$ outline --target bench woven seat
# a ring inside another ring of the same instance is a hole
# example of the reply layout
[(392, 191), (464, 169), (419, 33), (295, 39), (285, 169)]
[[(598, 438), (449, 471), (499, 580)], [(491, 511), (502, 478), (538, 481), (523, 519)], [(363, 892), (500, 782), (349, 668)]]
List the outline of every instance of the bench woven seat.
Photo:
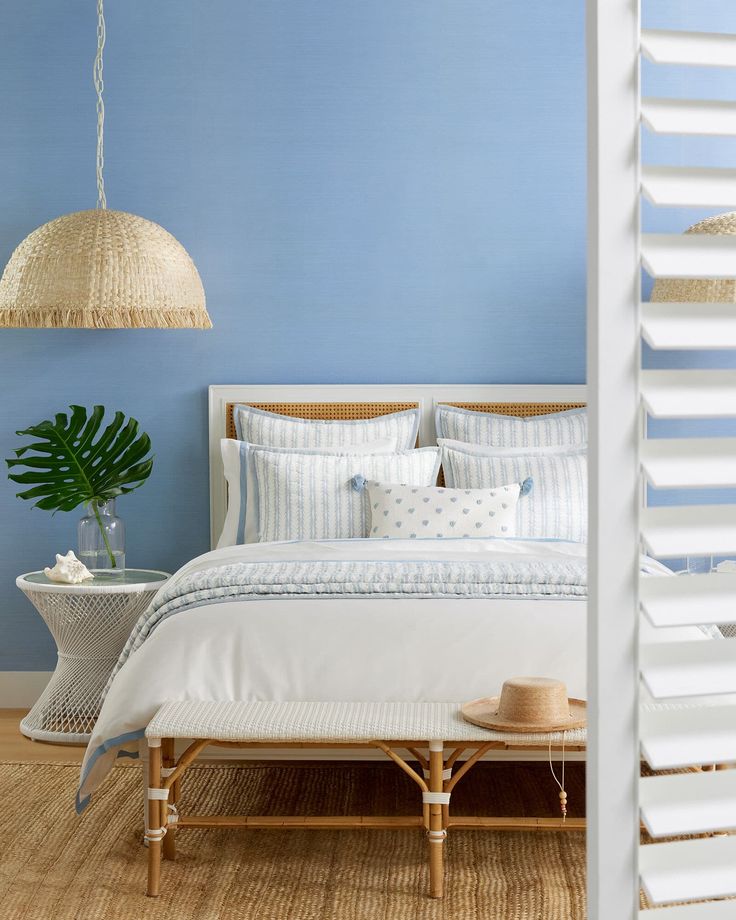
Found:
[[(508, 743), (517, 746), (535, 746), (560, 745), (564, 734), (523, 734), (491, 731), (466, 722), (461, 716), (461, 703), (451, 702), (241, 702), (176, 701), (164, 704), (147, 727), (146, 736), (152, 738), (216, 739), (221, 741), (307, 743), (397, 741), (424, 743), (437, 740), (450, 744), (463, 741)], [(564, 742), (571, 746), (585, 745), (585, 728), (565, 732)]]
[[(147, 797), (148, 895), (158, 896), (160, 885), (161, 857), (175, 859), (175, 837), (185, 827), (306, 828), (413, 828), (425, 830), (429, 845), (429, 891), (434, 898), (443, 896), (443, 844), (450, 827), (541, 830), (583, 830), (584, 819), (516, 817), (450, 816), (450, 798), (456, 784), (488, 750), (508, 747), (583, 748), (586, 736), (584, 729), (544, 734), (520, 734), (488, 730), (464, 721), (458, 702), (337, 702), (213, 701), (192, 700), (165, 702), (146, 728), (149, 761)], [(282, 746), (378, 748), (419, 786), (421, 811), (416, 816), (325, 816), (181, 815), (177, 808), (182, 777), (196, 757), (210, 744), (235, 747)], [(175, 741), (189, 740), (189, 747), (176, 759)]]

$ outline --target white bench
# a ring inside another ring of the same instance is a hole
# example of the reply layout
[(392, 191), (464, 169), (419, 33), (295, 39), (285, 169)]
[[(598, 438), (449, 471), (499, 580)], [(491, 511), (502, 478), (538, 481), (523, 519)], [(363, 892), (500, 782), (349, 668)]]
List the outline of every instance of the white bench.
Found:
[[(563, 733), (522, 735), (489, 731), (466, 722), (461, 716), (460, 703), (228, 702), (184, 701), (163, 704), (146, 729), (148, 748), (148, 896), (157, 896), (160, 885), (161, 857), (175, 858), (175, 834), (183, 827), (318, 828), (420, 828), (427, 832), (429, 844), (430, 893), (434, 898), (443, 896), (443, 846), (449, 827), (540, 830), (582, 830), (585, 826), (584, 819), (536, 818), (450, 817), (449, 804), (453, 787), (486, 752), (492, 749), (565, 747), (571, 751), (585, 746), (584, 728)], [(197, 756), (209, 745), (256, 748), (262, 747), (379, 748), (415, 781), (421, 792), (421, 813), (416, 816), (183, 816), (177, 810), (181, 777)], [(185, 738), (191, 742), (177, 760), (174, 754), (174, 741)], [(469, 755), (453, 774), (453, 769), (466, 751)], [(416, 771), (409, 761), (419, 762), (421, 772)], [(407, 759), (396, 751), (407, 751)]]

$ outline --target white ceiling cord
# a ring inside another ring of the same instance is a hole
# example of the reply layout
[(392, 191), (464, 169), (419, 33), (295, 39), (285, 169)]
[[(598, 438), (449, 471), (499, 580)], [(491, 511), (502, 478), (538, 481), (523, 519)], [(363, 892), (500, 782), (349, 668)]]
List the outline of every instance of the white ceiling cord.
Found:
[(96, 177), (98, 197), (97, 202), (97, 208), (107, 209), (103, 172), (104, 164), (104, 121), (105, 113), (103, 95), (104, 88), (103, 73), (103, 53), (105, 42), (105, 25), (103, 0), (97, 0), (97, 50), (94, 62), (93, 77), (97, 100), (96, 106), (97, 110), (97, 138), (96, 161)]

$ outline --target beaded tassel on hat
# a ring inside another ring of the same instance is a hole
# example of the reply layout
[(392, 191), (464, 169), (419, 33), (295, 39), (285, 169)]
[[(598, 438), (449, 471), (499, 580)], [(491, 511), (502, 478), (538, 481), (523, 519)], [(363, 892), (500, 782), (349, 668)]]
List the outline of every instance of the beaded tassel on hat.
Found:
[(565, 733), (563, 730), (562, 738), (561, 780), (557, 778), (552, 761), (552, 744), (550, 739), (548, 752), (549, 758), (549, 764), (552, 775), (560, 790), (559, 792), (560, 806), (563, 824), (566, 820), (567, 812), (567, 793), (565, 789)]

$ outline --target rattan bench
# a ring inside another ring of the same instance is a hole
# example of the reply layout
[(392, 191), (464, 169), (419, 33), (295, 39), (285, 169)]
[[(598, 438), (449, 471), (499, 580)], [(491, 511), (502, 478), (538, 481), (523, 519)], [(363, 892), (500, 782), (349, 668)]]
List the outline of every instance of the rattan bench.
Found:
[[(585, 729), (553, 734), (522, 735), (493, 732), (467, 723), (461, 716), (459, 703), (214, 702), (187, 701), (167, 703), (160, 708), (146, 730), (148, 749), (148, 896), (159, 894), (161, 857), (175, 858), (175, 834), (184, 827), (304, 828), (421, 828), (427, 833), (429, 844), (430, 895), (441, 898), (443, 891), (443, 848), (449, 827), (539, 830), (582, 830), (585, 819), (535, 818), (451, 817), (449, 809), (452, 789), (471, 767), (490, 749), (557, 747), (564, 742), (569, 751), (585, 747)], [(414, 780), (421, 793), (421, 813), (416, 816), (268, 816), (182, 815), (176, 810), (182, 776), (203, 749), (210, 745), (256, 748), (260, 747), (379, 748)], [(176, 760), (173, 745), (178, 738), (192, 742)], [(463, 752), (469, 752), (464, 762), (452, 773)], [(421, 773), (410, 764), (418, 761)], [(407, 752), (406, 760), (396, 749)]]

